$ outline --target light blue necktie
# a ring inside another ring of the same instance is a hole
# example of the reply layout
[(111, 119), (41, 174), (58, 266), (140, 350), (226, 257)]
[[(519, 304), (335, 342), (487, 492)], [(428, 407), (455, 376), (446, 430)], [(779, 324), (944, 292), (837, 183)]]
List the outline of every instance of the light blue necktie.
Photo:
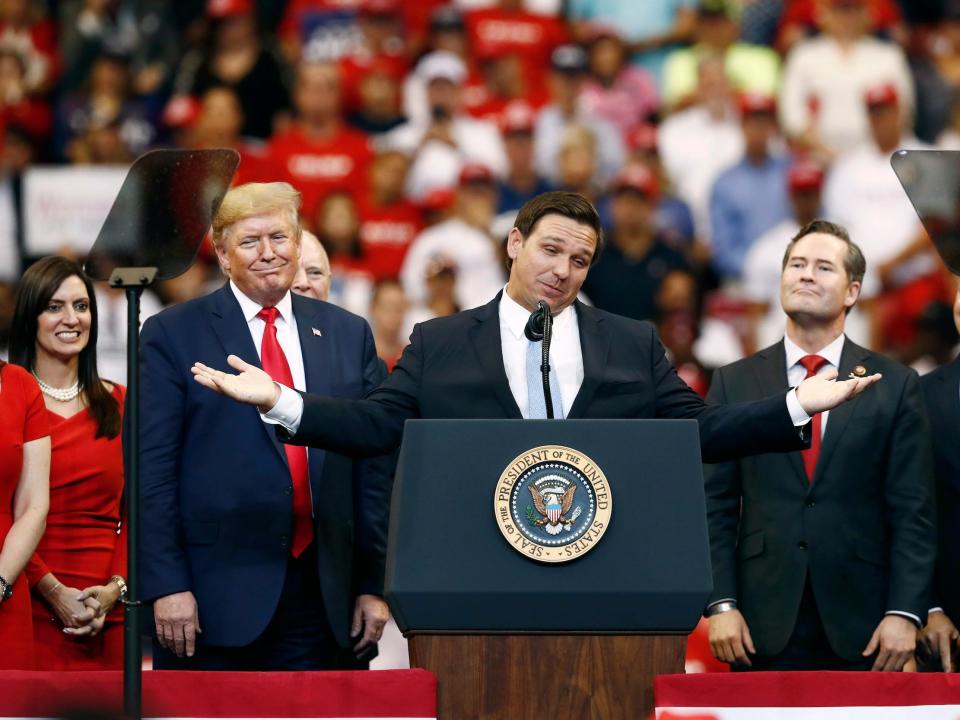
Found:
[[(526, 357), (526, 371), (528, 395), (528, 419), (547, 419), (546, 404), (543, 390), (542, 375), (540, 369), (542, 358), (542, 341), (538, 342), (528, 341)], [(563, 411), (562, 400), (555, 367), (551, 361), (550, 380), (550, 389), (555, 419), (563, 419)]]

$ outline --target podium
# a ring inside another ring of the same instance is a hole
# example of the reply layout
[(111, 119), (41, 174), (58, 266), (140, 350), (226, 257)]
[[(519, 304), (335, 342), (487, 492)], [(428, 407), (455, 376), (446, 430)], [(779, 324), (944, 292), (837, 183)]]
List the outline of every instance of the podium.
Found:
[[(694, 420), (419, 420), (406, 423), (392, 500), (385, 590), (399, 628), (409, 639), (411, 666), (430, 670), (438, 677), (438, 718), (446, 720), (562, 717), (583, 718), (644, 718), (653, 707), (652, 684), (656, 674), (682, 673), (686, 636), (696, 624), (712, 588), (698, 430)], [(603, 525), (599, 538), (591, 529), (577, 539), (578, 529)], [(564, 488), (572, 485), (575, 502), (564, 502)]]

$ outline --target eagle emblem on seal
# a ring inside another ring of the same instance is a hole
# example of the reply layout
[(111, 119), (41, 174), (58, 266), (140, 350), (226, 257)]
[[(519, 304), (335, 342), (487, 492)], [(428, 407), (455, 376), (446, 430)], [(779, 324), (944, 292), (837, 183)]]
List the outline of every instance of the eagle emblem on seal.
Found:
[(573, 522), (580, 514), (579, 506), (573, 513), (569, 513), (573, 504), (576, 485), (571, 485), (564, 491), (560, 488), (547, 488), (542, 491), (538, 490), (531, 485), (529, 489), (532, 496), (534, 507), (541, 517), (532, 523), (538, 527), (547, 526), (543, 528), (549, 535), (557, 535), (563, 530), (569, 531)]

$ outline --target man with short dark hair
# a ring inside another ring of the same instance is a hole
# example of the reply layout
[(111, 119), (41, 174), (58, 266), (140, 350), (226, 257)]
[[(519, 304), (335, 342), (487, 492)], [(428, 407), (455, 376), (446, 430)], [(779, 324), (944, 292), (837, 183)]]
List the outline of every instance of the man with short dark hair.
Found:
[(926, 616), (936, 547), (929, 433), (917, 373), (849, 341), (844, 334), (845, 317), (857, 301), (866, 266), (862, 253), (840, 226), (819, 219), (803, 227), (787, 246), (781, 275), (780, 300), (788, 319), (783, 341), (715, 372), (708, 400), (721, 403), (749, 402), (829, 372), (853, 378), (881, 371), (884, 381), (840, 408), (814, 416), (811, 447), (800, 453), (768, 454), (706, 467), (706, 487), (714, 588), (707, 610), (713, 655), (737, 669), (790, 670), (900, 670), (913, 655), (918, 630)]
[(539, 301), (545, 301), (554, 317), (551, 394), (556, 418), (691, 418), (699, 421), (703, 457), (717, 461), (752, 453), (797, 450), (804, 444), (797, 428), (808, 423), (810, 414), (834, 407), (879, 379), (878, 375), (835, 382), (819, 377), (755, 403), (724, 407), (707, 405), (678, 377), (668, 361), (652, 325), (597, 310), (577, 301), (578, 293), (603, 242), (597, 210), (584, 197), (563, 191), (542, 194), (523, 206), (508, 237), (506, 250), (511, 262), (509, 280), (504, 290), (484, 306), (416, 325), (407, 348), (388, 379), (363, 401), (345, 401), (310, 394), (301, 395), (272, 381), (265, 373), (235, 357), (227, 361), (242, 374), (230, 375), (196, 363), (194, 377), (202, 385), (259, 407), (286, 428), (280, 434), (293, 442), (359, 454), (382, 452), (398, 446), (407, 418), (546, 418), (547, 410), (539, 369), (542, 344), (525, 338), (524, 327)]

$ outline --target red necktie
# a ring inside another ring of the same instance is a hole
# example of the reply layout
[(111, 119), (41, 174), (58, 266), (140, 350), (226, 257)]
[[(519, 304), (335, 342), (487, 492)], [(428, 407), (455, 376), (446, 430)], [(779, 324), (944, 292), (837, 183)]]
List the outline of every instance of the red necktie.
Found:
[[(822, 419), (820, 413), (816, 413), (812, 419), (812, 435), (810, 448), (801, 451), (803, 462), (809, 482), (812, 482), (820, 452), (821, 440), (821, 425)], [(805, 379), (815, 376), (821, 368), (828, 363), (827, 359), (817, 355), (806, 355), (798, 361), (806, 370)]]
[[(311, 542), (314, 534), (306, 449), (302, 446), (284, 444), (292, 479), (293, 493), (293, 539), (290, 551), (294, 557), (299, 556)], [(274, 307), (265, 307), (256, 315), (266, 323), (261, 346), (261, 361), (263, 369), (277, 382), (292, 388), (294, 384), (291, 371), (286, 357), (277, 339), (277, 330), (275, 321), (280, 312)]]

